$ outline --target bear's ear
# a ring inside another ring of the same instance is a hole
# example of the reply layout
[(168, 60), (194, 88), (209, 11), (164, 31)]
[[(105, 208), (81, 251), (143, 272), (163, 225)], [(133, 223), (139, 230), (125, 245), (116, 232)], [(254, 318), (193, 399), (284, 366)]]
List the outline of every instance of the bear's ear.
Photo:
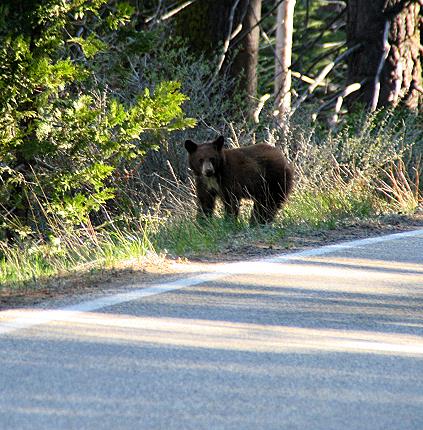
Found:
[(224, 143), (224, 138), (223, 136), (219, 136), (213, 143), (213, 144), (219, 152), (220, 151), (221, 151), (223, 147)]
[(194, 142), (190, 140), (186, 140), (185, 143), (185, 147), (187, 151), (191, 154), (195, 152), (197, 149), (198, 145)]

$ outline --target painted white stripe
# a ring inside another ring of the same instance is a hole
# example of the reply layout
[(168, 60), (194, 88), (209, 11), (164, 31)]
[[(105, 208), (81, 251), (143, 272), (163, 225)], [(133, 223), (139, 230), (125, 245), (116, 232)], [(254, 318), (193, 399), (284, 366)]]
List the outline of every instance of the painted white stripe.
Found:
[(288, 262), (304, 258), (325, 255), (348, 249), (364, 247), (369, 245), (412, 237), (423, 237), (423, 229), (364, 239), (351, 241), (298, 252), (249, 261), (234, 263), (219, 264), (211, 268), (209, 272), (170, 282), (159, 284), (146, 288), (141, 288), (117, 294), (79, 303), (75, 305), (63, 307), (56, 310), (41, 310), (32, 312), (28, 315), (0, 323), (0, 335), (55, 321), (69, 320), (70, 313), (74, 315), (83, 312), (91, 312), (108, 307), (184, 288), (220, 279), (231, 275), (240, 274), (260, 273), (263, 268), (263, 264)]
[(364, 247), (370, 245), (412, 237), (423, 237), (423, 229), (415, 230), (387, 235), (356, 240), (341, 243), (308, 250), (285, 256), (283, 255), (265, 260), (268, 262), (273, 262), (288, 261), (285, 257), (289, 257), (289, 260), (295, 259), (295, 257), (310, 257), (330, 254), (331, 253), (341, 251), (348, 249)]
[(363, 341), (347, 342), (340, 342), (340, 349), (344, 347), (344, 350), (351, 350), (357, 352), (361, 351), (377, 352), (384, 353), (382, 352), (391, 353), (404, 354), (423, 355), (423, 344), (404, 344), (398, 343), (376, 342), (368, 342), (364, 340)]

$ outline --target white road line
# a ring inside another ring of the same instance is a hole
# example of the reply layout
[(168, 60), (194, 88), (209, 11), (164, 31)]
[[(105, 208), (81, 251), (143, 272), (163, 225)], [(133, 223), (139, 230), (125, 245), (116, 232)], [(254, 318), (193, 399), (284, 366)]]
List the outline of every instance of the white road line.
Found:
[[(85, 312), (91, 312), (108, 307), (188, 287), (220, 279), (230, 275), (248, 273), (259, 273), (261, 264), (272, 263), (282, 263), (309, 257), (325, 255), (335, 252), (395, 240), (403, 239), (409, 237), (423, 237), (423, 229), (417, 230), (358, 240), (351, 241), (298, 252), (243, 262), (218, 264), (208, 272), (170, 282), (156, 284), (150, 287), (137, 289), (100, 298), (53, 310), (36, 310), (29, 312), (24, 316), (0, 323), (0, 335), (7, 334), (20, 330), (30, 328), (37, 325), (46, 324), (53, 321), (66, 321), (73, 315)], [(9, 311), (2, 311), (0, 314), (5, 313)]]

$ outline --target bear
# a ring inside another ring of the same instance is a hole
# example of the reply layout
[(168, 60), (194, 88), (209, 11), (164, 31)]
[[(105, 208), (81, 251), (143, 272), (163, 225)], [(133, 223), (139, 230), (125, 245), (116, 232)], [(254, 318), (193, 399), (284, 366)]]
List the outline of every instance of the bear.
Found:
[(279, 149), (263, 143), (232, 149), (224, 149), (224, 136), (219, 136), (216, 140), (199, 144), (189, 140), (185, 140), (185, 148), (188, 152), (189, 165), (194, 174), (198, 204), (198, 217), (207, 217), (213, 214), (216, 198), (220, 198), (224, 206), (226, 216), (238, 219), (241, 199), (251, 199), (254, 203), (250, 221), (250, 225), (271, 223), (282, 205), (287, 199), (293, 188), (293, 169)]

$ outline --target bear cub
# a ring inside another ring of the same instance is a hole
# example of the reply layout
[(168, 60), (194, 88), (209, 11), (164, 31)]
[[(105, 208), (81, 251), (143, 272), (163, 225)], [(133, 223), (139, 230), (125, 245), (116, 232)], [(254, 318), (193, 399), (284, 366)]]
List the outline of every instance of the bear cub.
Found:
[(265, 144), (259, 144), (233, 149), (224, 149), (224, 137), (220, 136), (214, 141), (198, 144), (190, 140), (186, 140), (185, 147), (189, 154), (189, 165), (195, 175), (196, 189), (198, 201), (198, 212), (200, 216), (212, 216), (217, 196), (222, 200), (226, 215), (236, 218), (239, 213), (241, 199), (251, 199), (254, 203), (250, 224), (257, 224), (269, 223), (273, 221), (278, 210), (286, 200), (293, 187), (293, 170), (278, 148)]

